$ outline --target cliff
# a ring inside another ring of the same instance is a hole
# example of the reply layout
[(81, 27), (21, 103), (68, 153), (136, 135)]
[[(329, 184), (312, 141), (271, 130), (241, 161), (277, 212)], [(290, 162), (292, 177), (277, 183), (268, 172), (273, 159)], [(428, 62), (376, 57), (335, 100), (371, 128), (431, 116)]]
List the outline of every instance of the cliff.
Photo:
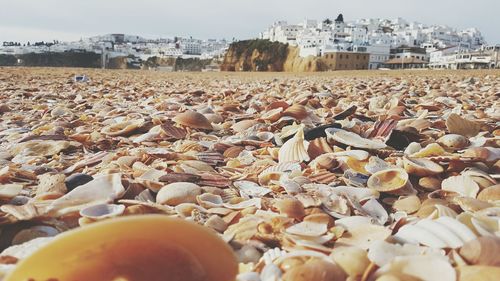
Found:
[(101, 64), (101, 55), (91, 52), (61, 52), (59, 53), (50, 52), (46, 53), (31, 53), (19, 55), (4, 55), (0, 56), (0, 66), (13, 66), (17, 65), (22, 66), (38, 66), (61, 67), (75, 67), (98, 68)]
[(235, 42), (231, 44), (220, 67), (222, 71), (268, 71), (303, 72), (322, 71), (326, 70), (326, 66), (319, 57), (311, 57), (303, 58), (299, 56), (299, 49), (290, 45), (277, 42), (273, 42), (266, 40), (256, 39), (258, 40), (248, 40)]

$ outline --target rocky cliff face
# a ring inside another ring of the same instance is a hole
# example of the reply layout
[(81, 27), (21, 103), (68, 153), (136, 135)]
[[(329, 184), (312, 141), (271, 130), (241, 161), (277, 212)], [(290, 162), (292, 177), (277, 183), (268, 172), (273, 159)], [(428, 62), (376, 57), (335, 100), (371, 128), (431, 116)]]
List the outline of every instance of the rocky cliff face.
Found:
[(299, 49), (282, 43), (259, 39), (257, 40), (248, 40), (236, 42), (231, 44), (221, 66), (221, 71), (275, 71), (298, 72), (323, 71), (327, 68), (321, 59), (315, 57), (301, 58), (299, 55)]

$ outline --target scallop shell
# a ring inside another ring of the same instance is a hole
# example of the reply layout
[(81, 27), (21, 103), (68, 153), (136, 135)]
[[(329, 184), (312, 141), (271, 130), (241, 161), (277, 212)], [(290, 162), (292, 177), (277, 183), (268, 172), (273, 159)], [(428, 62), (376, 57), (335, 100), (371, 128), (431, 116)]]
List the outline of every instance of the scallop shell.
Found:
[(427, 219), (420, 220), (415, 224), (409, 224), (402, 226), (394, 236), (398, 241), (415, 244), (420, 244), (435, 248), (458, 248), (463, 246), (467, 242), (475, 239), (476, 236), (468, 227), (457, 220), (444, 216), (435, 220)]
[(373, 242), (371, 246), (368, 250), (367, 256), (369, 260), (375, 264), (380, 267), (387, 265), (396, 258), (400, 257), (409, 256), (415, 256), (419, 255), (430, 256), (444, 257), (444, 251), (427, 247), (410, 244), (392, 244), (388, 242), (382, 240), (378, 240)]
[(439, 138), (437, 141), (442, 146), (451, 150), (458, 150), (463, 149), (468, 146), (469, 146), (470, 142), (467, 138), (461, 135), (457, 134), (448, 134)]
[(109, 218), (118, 216), (122, 214), (125, 210), (125, 205), (107, 204), (97, 204), (99, 205), (90, 206), (80, 210), (80, 215), (83, 217), (88, 218), (93, 220), (97, 220)]
[(500, 200), (500, 184), (498, 185), (490, 186), (480, 191), (477, 197), (477, 199), (484, 201), (495, 201)]
[(421, 177), (440, 174), (444, 171), (443, 167), (430, 160), (418, 158), (414, 158), (404, 157), (403, 162), (404, 167), (407, 173)]
[(500, 160), (500, 148), (486, 147), (475, 147), (477, 148), (472, 148), (466, 149), (462, 155), (465, 157), (478, 158), (484, 160), (482, 161), (490, 162), (494, 162)]
[(274, 205), (278, 210), (280, 213), (285, 215), (288, 217), (293, 218), (297, 220), (301, 220), (305, 215), (305, 209), (303, 204), (298, 200), (294, 198), (290, 198), (286, 197), (288, 198), (278, 199), (274, 204)]
[(275, 122), (280, 119), (281, 115), (282, 117), (283, 108), (281, 107), (277, 107), (279, 108), (276, 108), (269, 110), (261, 115), (261, 117), (264, 121), (265, 120), (272, 122)]
[[(54, 279), (63, 280), (69, 280), (83, 276), (87, 279), (96, 281), (115, 280), (124, 276), (131, 280), (160, 280), (169, 275), (169, 280), (192, 280), (225, 281), (235, 280), (238, 269), (237, 262), (232, 250), (226, 243), (209, 230), (192, 222), (166, 217), (162, 215), (142, 215), (140, 216), (131, 216), (99, 222), (61, 234), (45, 246), (36, 251), (27, 258), (20, 262), (17, 266), (4, 280), (8, 281), (33, 279), (42, 280)], [(95, 247), (95, 241), (99, 241), (100, 247)], [(213, 253), (217, 253), (217, 259), (213, 259)], [(200, 251), (200, 243), (204, 245)], [(110, 259), (115, 262), (109, 264)], [(92, 258), (87, 257), (92, 253)], [(132, 264), (135, 266), (123, 266)]]
[(279, 163), (292, 162), (297, 162), (295, 161), (301, 162), (306, 161), (306, 162), (310, 160), (307, 150), (310, 143), (304, 140), (304, 133), (301, 127), (297, 132), (294, 137), (285, 142), (279, 151)]
[(480, 189), (478, 184), (469, 176), (459, 175), (461, 176), (452, 176), (447, 178), (443, 181), (441, 185), (443, 190), (456, 192), (463, 196), (469, 197), (476, 198), (477, 195)]
[(182, 203), (196, 203), (196, 197), (201, 194), (201, 187), (193, 183), (187, 182), (175, 182), (177, 183), (172, 183), (165, 186), (160, 189), (156, 197), (156, 202), (160, 204), (164, 204), (172, 206), (178, 205)]
[(453, 113), (452, 112), (446, 121), (446, 126), (449, 132), (453, 134), (458, 134), (467, 137), (471, 137), (475, 136), (480, 132), (481, 128), (481, 127), (478, 123), (464, 119), (457, 114)]
[(293, 117), (298, 120), (306, 119), (305, 118), (309, 115), (305, 106), (300, 104), (294, 104), (284, 110), (283, 115), (284, 116), (289, 116)]
[(394, 192), (398, 191), (402, 189), (409, 183), (408, 176), (407, 172), (405, 170), (398, 168), (393, 168), (380, 171), (371, 175), (367, 182), (367, 186), (372, 189), (376, 190), (380, 192)]
[(382, 280), (386, 281), (390, 280), (427, 281), (433, 281), (437, 280), (448, 281), (456, 281), (456, 274), (455, 270), (446, 258), (437, 256), (403, 256), (395, 259), (390, 263), (377, 270), (370, 280)]
[(101, 133), (111, 136), (116, 136), (129, 135), (139, 128), (145, 123), (144, 119), (140, 119), (136, 120), (131, 120), (120, 122), (106, 126), (102, 128)]
[(322, 155), (323, 154), (327, 153), (331, 153), (335, 152), (333, 150), (326, 140), (326, 138), (320, 137), (322, 138), (317, 138), (313, 140), (309, 143), (308, 152), (308, 153), (312, 159), (313, 159)]
[(472, 265), (474, 266), (461, 266), (457, 268), (458, 276), (458, 281), (496, 281), (500, 275), (500, 267)]
[(363, 138), (357, 134), (348, 131), (337, 129), (326, 129), (327, 138), (346, 145), (358, 148), (371, 149), (382, 149), (387, 147), (387, 145), (379, 141), (372, 140)]
[(466, 243), (462, 247), (459, 251), (459, 253), (468, 263), (473, 265), (494, 266), (500, 266), (500, 256), (497, 254), (500, 250), (500, 238), (496, 237), (485, 236), (483, 237), (479, 237)]
[(213, 128), (209, 120), (202, 114), (195, 111), (186, 111), (180, 114), (179, 114), (172, 119), (175, 123), (191, 128), (204, 129), (208, 130), (212, 130)]

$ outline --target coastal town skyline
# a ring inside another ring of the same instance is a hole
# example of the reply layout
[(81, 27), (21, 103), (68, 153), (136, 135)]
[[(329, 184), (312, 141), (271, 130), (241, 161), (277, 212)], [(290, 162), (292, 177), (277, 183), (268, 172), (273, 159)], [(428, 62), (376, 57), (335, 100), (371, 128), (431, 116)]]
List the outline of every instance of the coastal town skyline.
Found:
[[(239, 39), (257, 38), (260, 32), (274, 22), (280, 20), (296, 22), (309, 18), (319, 20), (335, 18), (337, 14), (343, 13), (347, 21), (356, 20), (363, 18), (396, 18), (401, 17), (407, 20), (428, 24), (449, 26), (456, 29), (477, 28), (481, 31), (486, 41), (490, 44), (500, 43), (500, 33), (496, 31), (494, 11), (500, 9), (500, 3), (488, 0), (477, 0), (474, 5), (466, 5), (469, 1), (409, 1), (403, 6), (392, 0), (379, 1), (375, 4), (364, 1), (350, 1), (350, 3), (318, 0), (308, 1), (306, 5), (300, 1), (278, 1), (267, 2), (259, 0), (246, 3), (223, 0), (209, 1), (191, 1), (189, 5), (175, 0), (166, 5), (159, 1), (144, 1), (140, 10), (133, 10), (131, 1), (107, 1), (98, 5), (94, 0), (82, 2), (51, 0), (36, 2), (21, 0), (4, 4), (0, 14), (0, 41), (28, 42), (60, 40), (61, 41), (76, 41), (82, 38), (109, 33), (118, 33), (133, 34), (149, 38), (161, 38), (177, 36), (191, 36), (204, 39), (212, 38)], [(482, 13), (475, 12), (479, 7), (483, 7)], [(259, 6), (263, 11), (257, 12)], [(362, 3), (363, 9), (358, 9)], [(175, 13), (172, 8), (179, 12)]]

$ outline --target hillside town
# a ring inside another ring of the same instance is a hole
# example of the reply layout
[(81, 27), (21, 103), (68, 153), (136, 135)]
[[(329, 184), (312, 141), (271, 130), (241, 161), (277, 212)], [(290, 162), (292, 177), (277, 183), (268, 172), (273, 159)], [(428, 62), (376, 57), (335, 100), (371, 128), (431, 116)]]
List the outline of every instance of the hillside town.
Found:
[(488, 45), (479, 30), (475, 28), (460, 30), (441, 25), (427, 25), (415, 22), (410, 22), (400, 18), (391, 20), (385, 19), (362, 19), (351, 22), (345, 21), (341, 13), (335, 20), (326, 19), (322, 21), (306, 19), (296, 24), (290, 24), (285, 21), (276, 22), (260, 34), (259, 38), (285, 43), (300, 48), (300, 57), (317, 56), (332, 61), (330, 70), (369, 69), (389, 68), (393, 69), (408, 68), (424, 68), (441, 69), (500, 68), (499, 52), (500, 45)]
[(180, 57), (185, 58), (210, 59), (222, 57), (229, 46), (229, 42), (225, 40), (211, 39), (203, 40), (199, 39), (178, 37), (171, 38), (149, 39), (140, 36), (123, 34), (107, 34), (83, 39), (73, 42), (61, 42), (57, 41), (49, 42), (38, 42), (22, 44), (18, 42), (4, 42), (0, 48), (0, 54), (13, 55), (19, 55), (31, 53), (66, 52), (90, 52), (102, 55), (102, 67), (106, 68), (107, 61), (112, 58), (121, 57), (128, 57), (131, 64), (139, 64), (153, 57), (161, 58), (176, 58)]

